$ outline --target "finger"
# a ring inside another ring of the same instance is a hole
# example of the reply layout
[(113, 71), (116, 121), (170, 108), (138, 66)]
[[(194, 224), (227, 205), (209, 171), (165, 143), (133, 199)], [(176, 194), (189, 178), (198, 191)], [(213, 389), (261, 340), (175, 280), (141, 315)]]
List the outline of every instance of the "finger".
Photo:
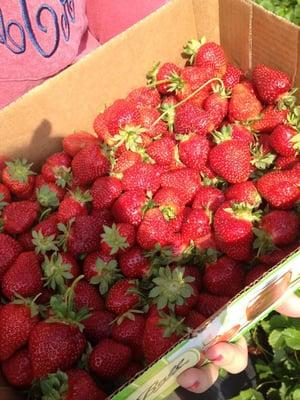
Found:
[(282, 314), (291, 317), (300, 317), (300, 298), (293, 293), (289, 296), (283, 304), (277, 308), (277, 311)]
[(187, 370), (180, 375), (177, 379), (179, 385), (188, 390), (195, 393), (202, 393), (209, 389), (215, 382), (218, 378), (218, 374), (219, 368), (211, 363), (207, 365), (200, 368), (192, 368)]
[(216, 365), (221, 368), (223, 368), (230, 373), (235, 374), (239, 373), (244, 370), (247, 366), (248, 360), (248, 353), (247, 344), (246, 340), (242, 336), (239, 341), (234, 344), (227, 343), (223, 342), (218, 343), (214, 345), (205, 352), (205, 356)]

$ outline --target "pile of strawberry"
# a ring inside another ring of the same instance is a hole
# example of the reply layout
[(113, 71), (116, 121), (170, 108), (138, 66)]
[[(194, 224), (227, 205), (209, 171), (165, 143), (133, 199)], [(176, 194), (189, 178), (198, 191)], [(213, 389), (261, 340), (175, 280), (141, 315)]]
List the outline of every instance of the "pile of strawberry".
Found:
[(219, 44), (193, 40), (184, 48), (189, 60), (183, 69), (170, 63), (155, 66), (147, 76), (147, 85), (130, 92), (126, 99), (118, 99), (95, 118), (94, 127), (97, 136), (84, 132), (73, 133), (63, 140), (63, 151), (50, 155), (38, 174), (26, 160), (1, 160), (0, 207), (0, 282), (2, 300), (0, 307), (0, 360), (3, 373), (9, 383), (17, 388), (30, 389), (32, 398), (98, 400), (107, 396), (102, 390), (108, 382), (116, 387), (128, 380), (174, 345), (189, 328), (196, 328), (240, 291), (299, 246), (299, 217), (297, 213), (300, 193), (300, 109), (297, 105), (288, 75), (263, 65), (255, 66), (251, 78), (230, 63)]

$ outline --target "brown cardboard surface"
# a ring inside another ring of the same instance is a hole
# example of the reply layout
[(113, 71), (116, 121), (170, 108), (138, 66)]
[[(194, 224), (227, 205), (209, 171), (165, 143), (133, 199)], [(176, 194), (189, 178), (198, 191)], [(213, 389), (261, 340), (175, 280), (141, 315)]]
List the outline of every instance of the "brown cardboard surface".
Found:
[(220, 43), (219, 15), (219, 0), (210, 0), (208, 5), (206, 1), (198, 0), (193, 0), (194, 12), (194, 17), (197, 28), (197, 39), (205, 35), (206, 39), (209, 41), (214, 41)]

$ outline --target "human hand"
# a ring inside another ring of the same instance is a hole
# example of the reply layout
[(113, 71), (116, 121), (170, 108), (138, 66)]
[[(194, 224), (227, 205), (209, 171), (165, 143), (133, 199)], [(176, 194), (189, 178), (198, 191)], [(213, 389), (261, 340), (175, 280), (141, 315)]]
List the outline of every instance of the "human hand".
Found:
[[(209, 389), (215, 382), (218, 378), (220, 368), (224, 369), (228, 372), (234, 374), (240, 373), (246, 368), (248, 361), (247, 341), (242, 337), (239, 341), (233, 344), (222, 342), (216, 344), (211, 347), (203, 354), (204, 358), (199, 361), (198, 365), (183, 372), (178, 378), (178, 383), (184, 388), (195, 393), (202, 393)], [(291, 317), (300, 317), (300, 298), (293, 293), (276, 311), (284, 315)], [(203, 359), (209, 359), (210, 363), (203, 366)]]

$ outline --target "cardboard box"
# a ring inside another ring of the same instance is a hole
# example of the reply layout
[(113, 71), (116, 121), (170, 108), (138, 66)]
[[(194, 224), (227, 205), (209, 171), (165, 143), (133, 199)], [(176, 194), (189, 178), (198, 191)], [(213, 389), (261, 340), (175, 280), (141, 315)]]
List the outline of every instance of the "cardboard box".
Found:
[[(156, 61), (172, 61), (182, 65), (183, 61), (180, 55), (183, 45), (190, 39), (205, 35), (210, 40), (220, 42), (233, 62), (245, 70), (251, 70), (252, 66), (262, 62), (270, 66), (277, 67), (289, 74), (293, 79), (295, 86), (300, 86), (300, 29), (246, 0), (173, 0), (167, 5), (95, 51), (76, 64), (32, 91), (8, 107), (0, 111), (0, 125), (1, 153), (11, 156), (25, 157), (40, 164), (48, 155), (59, 149), (62, 137), (77, 129), (92, 131), (92, 122), (95, 115), (116, 98), (123, 97), (132, 89), (145, 83), (145, 74)], [(225, 333), (224, 317), (230, 312), (240, 313), (239, 325), (241, 325), (250, 300), (269, 283), (279, 279), (285, 290), (289, 281), (293, 281), (294, 288), (298, 284), (299, 254), (297, 253), (283, 263), (283, 268), (274, 270), (260, 281), (251, 292), (247, 291), (226, 309), (212, 320), (201, 327), (201, 334), (192, 339), (187, 338), (153, 366), (135, 382), (118, 393), (113, 399), (162, 399), (174, 388), (175, 374), (197, 362), (201, 345), (205, 345), (216, 336)], [(0, 400), (12, 400), (21, 398), (7, 387), (0, 377)], [(259, 306), (259, 312), (252, 315), (251, 324), (267, 313), (278, 296), (276, 294), (268, 303)], [(239, 334), (237, 330), (231, 332), (230, 339)], [(250, 324), (246, 321), (245, 327), (249, 328)], [(230, 321), (229, 325), (236, 322)]]

